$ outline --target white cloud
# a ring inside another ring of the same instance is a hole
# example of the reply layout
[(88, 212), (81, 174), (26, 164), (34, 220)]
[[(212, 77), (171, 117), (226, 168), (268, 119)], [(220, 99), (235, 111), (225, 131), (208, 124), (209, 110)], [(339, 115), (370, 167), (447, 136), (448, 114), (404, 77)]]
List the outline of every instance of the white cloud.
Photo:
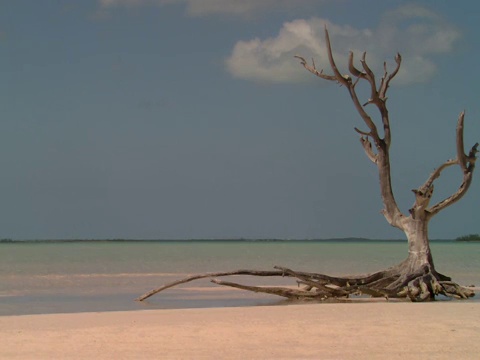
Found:
[(226, 61), (227, 68), (233, 76), (257, 81), (286, 82), (302, 81), (308, 75), (293, 57), (296, 53), (308, 59), (313, 57), (318, 68), (329, 69), (325, 48), (324, 33), (324, 23), (328, 27), (335, 58), (338, 66), (346, 70), (346, 58), (350, 50), (354, 51), (358, 61), (363, 51), (367, 51), (367, 62), (374, 71), (382, 72), (384, 59), (394, 64), (393, 57), (399, 51), (403, 58), (402, 67), (396, 79), (396, 83), (405, 84), (428, 81), (437, 70), (433, 60), (436, 54), (452, 52), (454, 43), (460, 36), (459, 32), (435, 13), (423, 7), (408, 5), (385, 13), (376, 29), (357, 29), (351, 26), (334, 24), (324, 19), (314, 18), (307, 20), (297, 20), (285, 23), (276, 37), (263, 40), (257, 38), (250, 40), (237, 42), (230, 56)]
[(176, 4), (185, 5), (187, 13), (192, 16), (204, 16), (214, 14), (228, 14), (242, 16), (250, 16), (259, 12), (266, 11), (270, 9), (282, 10), (301, 7), (301, 6), (311, 4), (318, 4), (320, 0), (98, 0), (101, 8), (104, 9), (120, 6), (134, 6), (159, 5), (157, 6)]
[(152, 1), (148, 0), (99, 0), (99, 3), (102, 8), (105, 8), (117, 6), (134, 6), (146, 4), (148, 3), (152, 3)]
[(318, 1), (312, 0), (204, 0), (200, 1), (196, 0), (186, 0), (188, 14), (195, 16), (199, 16), (211, 14), (232, 14), (244, 16), (249, 16), (260, 11), (266, 11), (270, 9), (288, 9), (302, 6), (306, 4), (318, 3)]
[(305, 74), (292, 57), (296, 54), (313, 54), (318, 55), (323, 53), (322, 45), (317, 32), (317, 26), (323, 22), (319, 19), (314, 19), (309, 21), (303, 20), (296, 20), (292, 22), (285, 23), (277, 37), (264, 40), (263, 41), (257, 38), (249, 41), (239, 41), (234, 47), (232, 54), (227, 60), (227, 68), (233, 75), (240, 78), (271, 81), (276, 82), (286, 82), (295, 80), (301, 78)]

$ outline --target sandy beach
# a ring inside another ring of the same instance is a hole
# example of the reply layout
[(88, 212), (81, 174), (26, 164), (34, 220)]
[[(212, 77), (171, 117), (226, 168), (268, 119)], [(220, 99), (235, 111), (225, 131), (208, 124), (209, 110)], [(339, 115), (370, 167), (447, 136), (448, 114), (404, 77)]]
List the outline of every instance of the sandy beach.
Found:
[(226, 308), (164, 310), (12, 316), (0, 317), (0, 358), (5, 359), (358, 359), (478, 359), (480, 352), (480, 304), (472, 302), (446, 301), (431, 303), (371, 303), (327, 304)]

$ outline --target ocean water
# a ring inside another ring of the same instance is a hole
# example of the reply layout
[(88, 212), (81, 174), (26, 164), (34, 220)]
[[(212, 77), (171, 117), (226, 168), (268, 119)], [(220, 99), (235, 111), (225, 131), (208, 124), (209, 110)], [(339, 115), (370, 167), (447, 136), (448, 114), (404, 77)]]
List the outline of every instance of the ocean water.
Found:
[[(0, 243), (0, 315), (95, 311), (136, 310), (144, 309), (272, 305), (289, 303), (276, 296), (253, 293), (214, 285), (207, 279), (191, 282), (162, 292), (143, 302), (133, 301), (136, 297), (163, 284), (197, 273), (227, 271), (243, 269), (271, 270), (277, 265), (297, 270), (324, 273), (332, 275), (360, 274), (380, 270), (395, 264), (404, 259), (407, 253), (407, 241), (373, 241), (354, 240), (350, 241), (130, 241), (21, 242)], [(480, 285), (480, 243), (445, 241), (433, 241), (431, 246), (437, 270), (465, 285)], [(235, 281), (248, 284), (273, 285), (295, 285), (294, 279), (282, 278), (235, 277)], [(478, 296), (469, 301), (480, 301)]]

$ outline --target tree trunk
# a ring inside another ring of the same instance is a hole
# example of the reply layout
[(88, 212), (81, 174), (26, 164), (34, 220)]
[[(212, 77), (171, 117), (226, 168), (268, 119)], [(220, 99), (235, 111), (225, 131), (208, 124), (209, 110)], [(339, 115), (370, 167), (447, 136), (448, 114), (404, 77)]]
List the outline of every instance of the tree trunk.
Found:
[(428, 220), (424, 219), (414, 219), (410, 218), (404, 222), (404, 230), (408, 240), (408, 256), (406, 260), (410, 267), (407, 271), (413, 272), (417, 271), (425, 266), (428, 266), (434, 269), (434, 265), (428, 237)]

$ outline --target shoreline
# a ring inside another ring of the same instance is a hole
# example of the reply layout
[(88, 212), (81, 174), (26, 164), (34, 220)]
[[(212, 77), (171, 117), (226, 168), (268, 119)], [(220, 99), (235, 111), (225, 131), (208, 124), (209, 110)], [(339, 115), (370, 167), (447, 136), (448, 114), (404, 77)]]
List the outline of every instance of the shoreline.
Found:
[[(74, 291), (58, 291), (52, 292), (52, 288), (45, 292), (23, 293), (0, 293), (0, 316), (40, 315), (90, 313), (156, 310), (176, 310), (199, 309), (251, 307), (281, 307), (295, 305), (320, 305), (337, 304), (374, 303), (393, 303), (410, 302), (405, 299), (394, 299), (374, 298), (367, 296), (351, 297), (347, 299), (332, 299), (318, 302), (314, 301), (295, 301), (272, 295), (245, 291), (233, 288), (213, 286), (179, 286), (141, 302), (133, 300), (141, 294), (130, 289), (123, 292), (111, 292), (111, 289), (93, 288), (86, 293), (82, 291), (82, 286)], [(469, 287), (476, 292), (474, 297), (459, 301), (463, 303), (473, 303), (480, 304), (480, 286)], [(447, 303), (457, 301), (440, 295), (434, 303)], [(271, 283), (270, 286), (283, 285), (275, 283)]]
[(17, 359), (45, 359), (56, 358), (85, 359), (89, 358), (102, 359), (120, 358), (125, 359), (174, 359), (179, 358), (212, 359), (217, 358), (240, 359), (276, 359), (280, 358), (325, 359), (385, 359), (424, 358), (447, 359), (454, 358), (475, 359), (480, 351), (480, 344), (476, 341), (480, 335), (480, 306), (479, 302), (440, 301), (428, 303), (385, 302), (368, 302), (345, 304), (338, 303), (220, 308), (176, 309), (31, 315), (0, 316), (0, 336), (5, 346), (0, 346), (0, 358)]
[[(275, 307), (282, 307), (296, 305), (316, 305), (320, 306), (336, 304), (348, 306), (359, 303), (410, 303), (405, 299), (395, 299), (373, 298), (368, 296), (358, 297), (352, 297), (348, 299), (332, 299), (319, 302), (313, 301), (295, 301), (267, 294), (250, 292), (232, 288), (218, 287), (197, 287), (193, 286), (175, 288), (141, 302), (133, 300), (140, 294), (132, 292), (118, 293), (95, 293), (85, 294), (80, 292), (74, 293), (64, 293), (60, 292), (54, 293), (47, 292), (40, 294), (0, 294), (0, 316), (14, 316), (68, 314), (143, 311), (167, 310), (211, 309), (218, 308)], [(439, 296), (434, 303), (448, 303), (455, 302), (480, 304), (480, 287), (471, 287), (477, 294), (472, 298), (461, 300), (457, 300)]]

